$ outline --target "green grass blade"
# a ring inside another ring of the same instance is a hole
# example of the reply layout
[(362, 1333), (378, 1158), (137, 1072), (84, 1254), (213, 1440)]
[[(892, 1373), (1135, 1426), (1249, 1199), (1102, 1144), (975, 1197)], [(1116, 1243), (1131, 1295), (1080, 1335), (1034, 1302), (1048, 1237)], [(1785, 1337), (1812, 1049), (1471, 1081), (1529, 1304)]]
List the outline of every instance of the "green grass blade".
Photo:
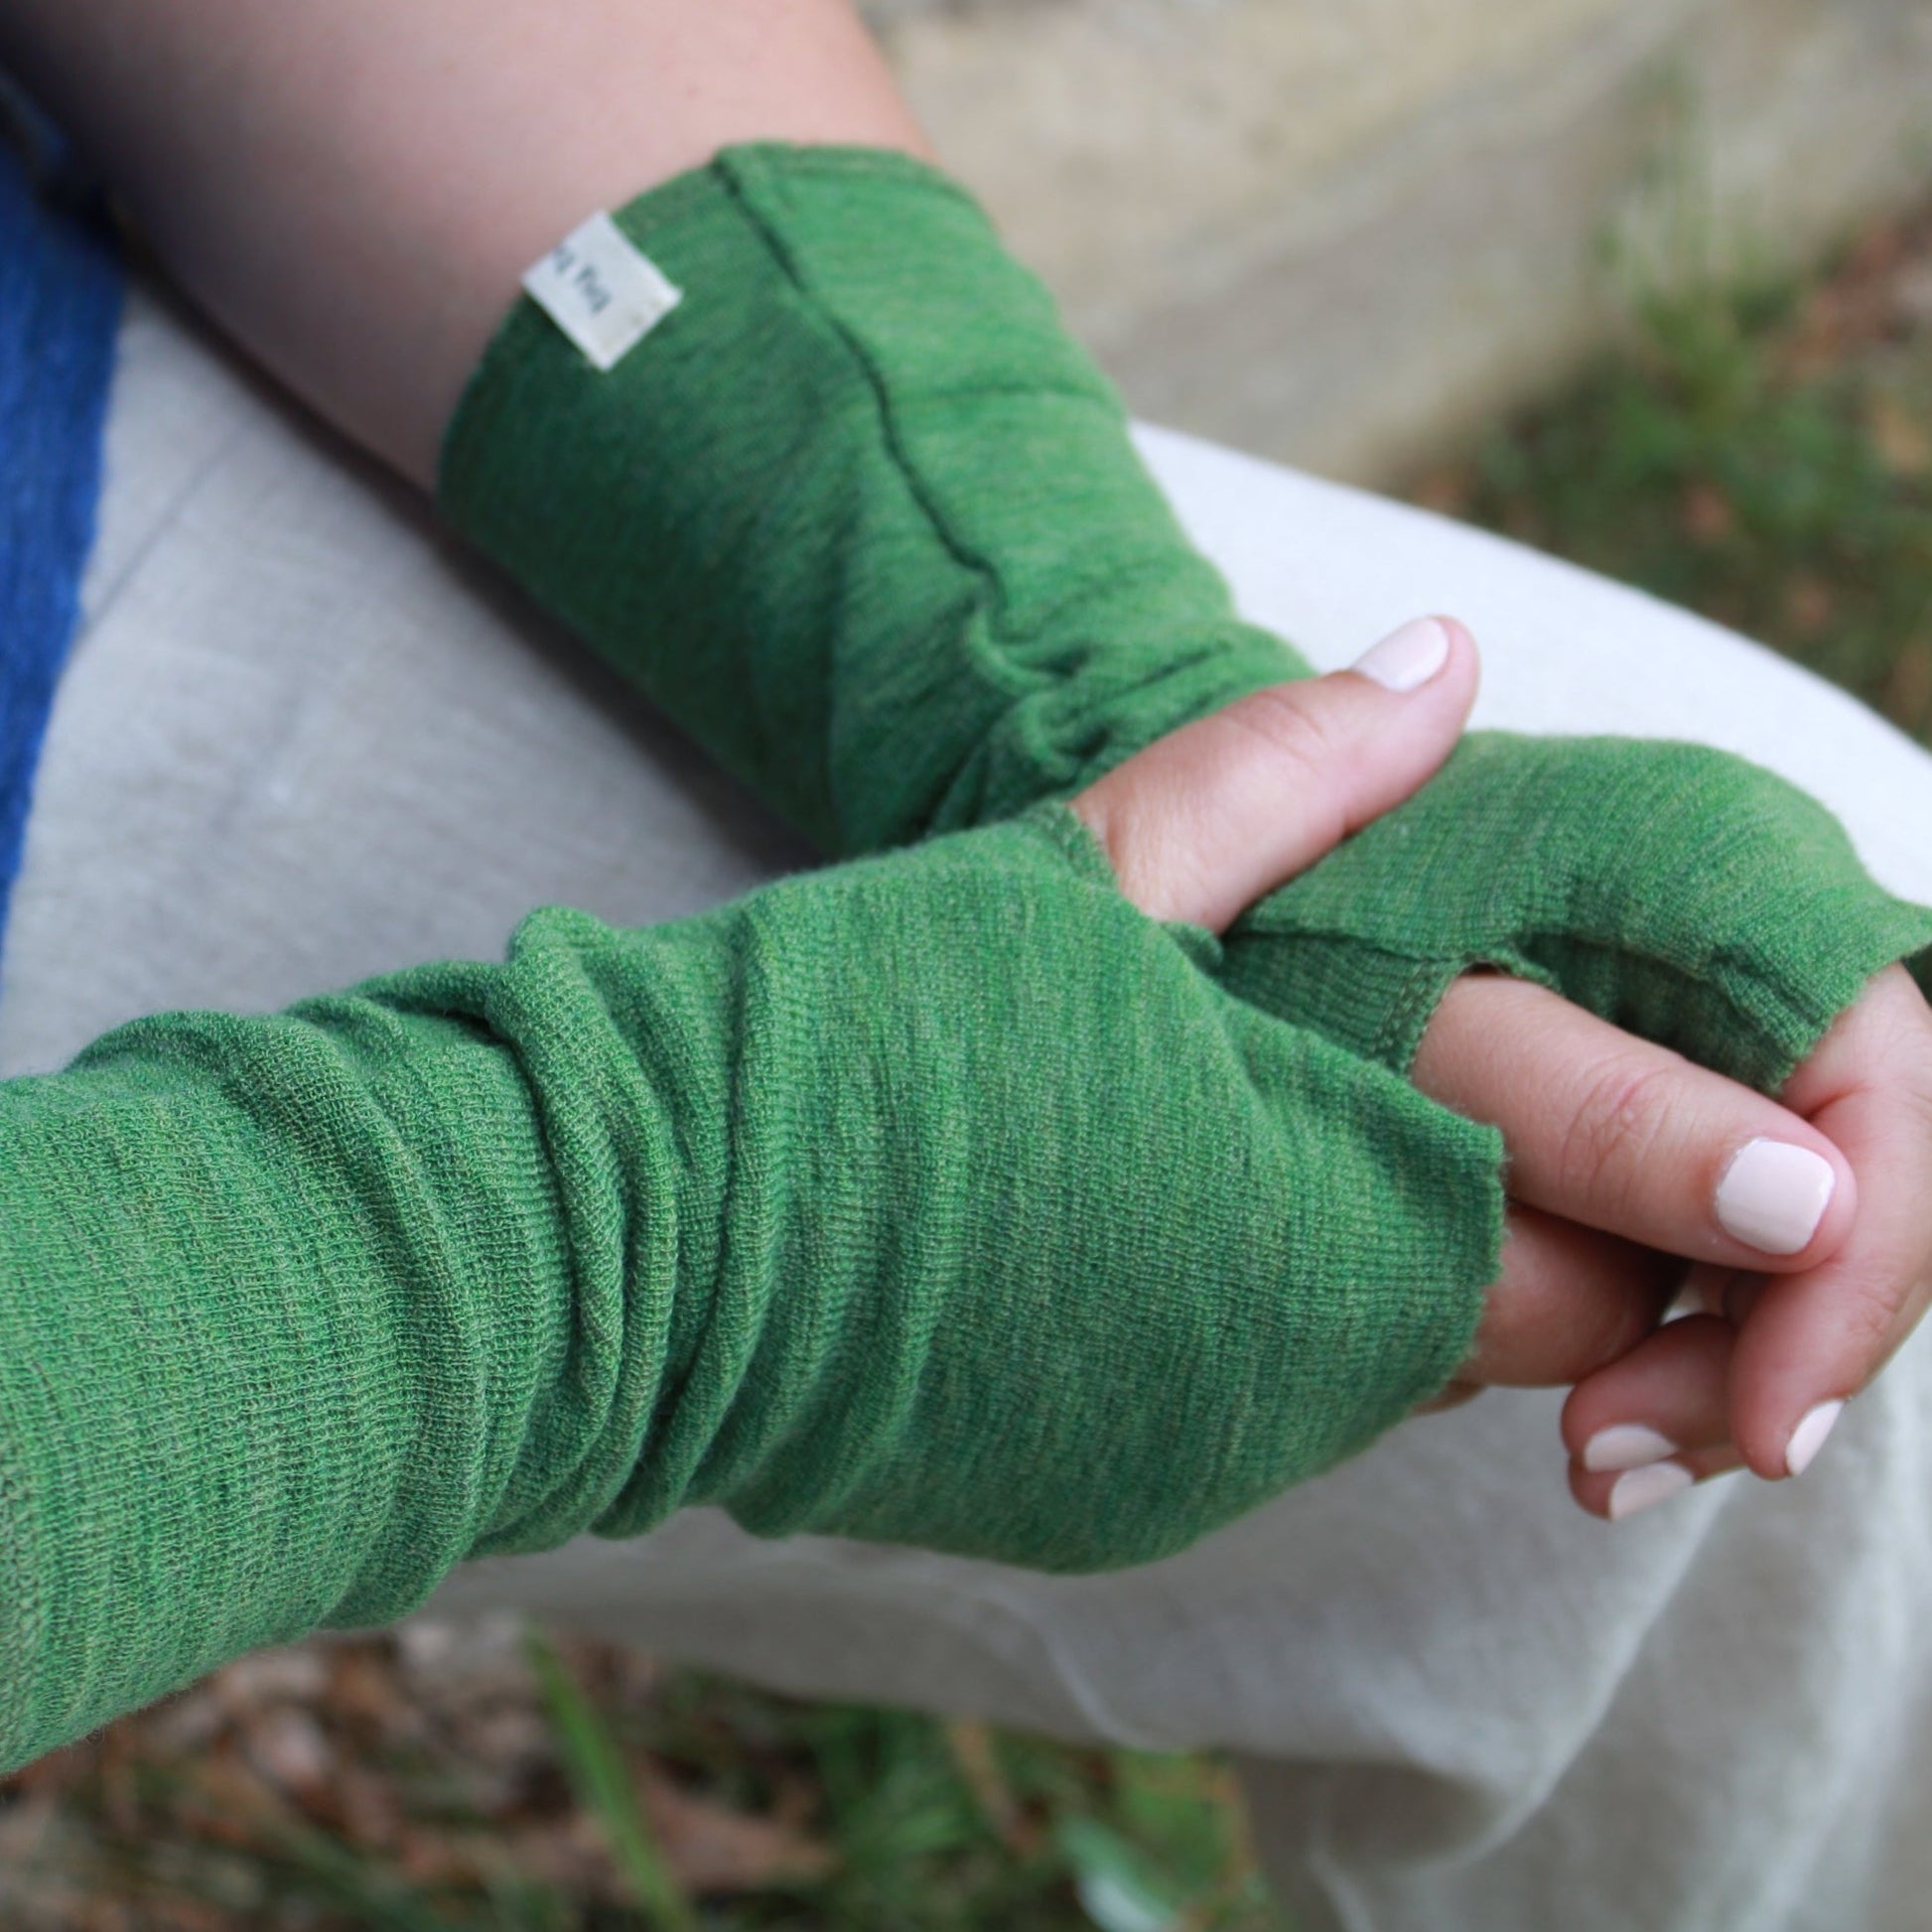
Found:
[(579, 1800), (599, 1820), (613, 1858), (634, 1901), (658, 1932), (699, 1932), (696, 1914), (661, 1855), (620, 1751), (547, 1638), (533, 1628), (526, 1637), (527, 1653), (554, 1726), (566, 1773)]

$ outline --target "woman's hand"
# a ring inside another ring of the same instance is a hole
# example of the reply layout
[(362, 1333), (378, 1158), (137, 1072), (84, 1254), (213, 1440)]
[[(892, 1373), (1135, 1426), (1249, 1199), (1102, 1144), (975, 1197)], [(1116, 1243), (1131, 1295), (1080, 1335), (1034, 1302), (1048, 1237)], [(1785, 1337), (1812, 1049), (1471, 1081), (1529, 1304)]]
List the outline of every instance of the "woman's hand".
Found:
[(1859, 1213), (1843, 1244), (1801, 1270), (1772, 1272), (1709, 1263), (1694, 1270), (1688, 1286), (1706, 1312), (1671, 1324), (1614, 1364), (1581, 1382), (1566, 1407), (1562, 1433), (1572, 1452), (1571, 1487), (1587, 1510), (1614, 1515), (1740, 1464), (1768, 1477), (1800, 1473), (1822, 1446), (1845, 1401), (1863, 1389), (1920, 1321), (1932, 1292), (1932, 1012), (1902, 966), (1877, 974), (1782, 1090), (1783, 1101), (1842, 1150), (1858, 1179)]
[[(1448, 1106), (1500, 1127), (1509, 1149), (1510, 1242), (1474, 1353), (1436, 1409), (1489, 1385), (1580, 1386), (1565, 1415), (1578, 1501), (1603, 1515), (1740, 1460), (1768, 1476), (1793, 1470), (1792, 1439), (1808, 1416), (1863, 1384), (1917, 1318), (1932, 1288), (1932, 1248), (1917, 1208), (1932, 1173), (1932, 1020), (1902, 971), (1882, 975), (1789, 1085), (1788, 1108), (1607, 1025), (1548, 991), (1496, 975), (1465, 976), (1439, 1007), (1414, 1069), (1418, 1086)], [(1170, 736), (1072, 801), (1112, 856), (1126, 894), (1151, 914), (1224, 928), (1243, 907), (1419, 787), (1449, 753), (1475, 694), (1475, 646), (1458, 624), (1425, 620), (1349, 672), (1266, 691)], [(1657, 1326), (1689, 1260), (1763, 1299), (1740, 1332), (1714, 1320)], [(1611, 1500), (1618, 1470), (1668, 1454), (1682, 1448), (1681, 1476), (1647, 1476)]]

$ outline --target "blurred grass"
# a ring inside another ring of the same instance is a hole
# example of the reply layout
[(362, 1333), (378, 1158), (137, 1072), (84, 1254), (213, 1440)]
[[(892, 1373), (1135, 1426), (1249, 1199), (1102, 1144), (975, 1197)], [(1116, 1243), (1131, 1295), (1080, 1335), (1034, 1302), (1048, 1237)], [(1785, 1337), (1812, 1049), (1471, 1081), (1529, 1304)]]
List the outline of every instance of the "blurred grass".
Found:
[[(241, 1928), (660, 1932), (1281, 1932), (1256, 1876), (1231, 1776), (1219, 1760), (1078, 1749), (903, 1713), (791, 1702), (596, 1643), (532, 1641), (513, 1625), (457, 1640), (427, 1629), (246, 1658), (194, 1690), (0, 1784), (0, 1925), (15, 1932), (218, 1932)], [(1921, 739), (1932, 733), (1932, 212), (1875, 226), (1813, 278), (1733, 287), (1703, 275), (1630, 297), (1631, 340), (1564, 391), (1411, 483), (1414, 497), (1630, 581), (1766, 640), (1849, 687)]]
[(0, 1924), (16, 1932), (223, 1932), (242, 1927), (442, 1932), (484, 1926), (527, 1932), (653, 1927), (653, 1932), (1280, 1932), (1247, 1853), (1231, 1777), (1213, 1758), (1083, 1750), (906, 1713), (799, 1703), (696, 1672), (658, 1673), (646, 1659), (608, 1645), (540, 1638), (501, 1618), (478, 1633), (424, 1629), (257, 1655), (7, 1782), (0, 1806)]
[(1846, 686), (1915, 737), (1932, 732), (1932, 208), (1873, 226), (1815, 278), (1726, 285), (1695, 272), (1666, 291), (1631, 294), (1632, 341), (1546, 404), (1494, 428), (1475, 450), (1411, 483), (1412, 496), (1653, 592), (1756, 637)]

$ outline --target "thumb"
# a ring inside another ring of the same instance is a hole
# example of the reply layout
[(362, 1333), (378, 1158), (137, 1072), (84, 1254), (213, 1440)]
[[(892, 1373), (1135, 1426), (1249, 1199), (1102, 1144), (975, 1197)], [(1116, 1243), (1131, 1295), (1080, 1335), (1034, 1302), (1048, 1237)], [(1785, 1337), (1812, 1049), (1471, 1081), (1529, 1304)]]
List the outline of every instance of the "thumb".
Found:
[(1069, 802), (1111, 857), (1124, 894), (1153, 918), (1187, 920), (1221, 932), (1248, 906), (1420, 787), (1443, 764), (1459, 736), (1475, 695), (1479, 666), (1473, 638), (1454, 619), (1423, 618), (1402, 626), (1343, 672), (1266, 688), (1170, 734), (1110, 771)]

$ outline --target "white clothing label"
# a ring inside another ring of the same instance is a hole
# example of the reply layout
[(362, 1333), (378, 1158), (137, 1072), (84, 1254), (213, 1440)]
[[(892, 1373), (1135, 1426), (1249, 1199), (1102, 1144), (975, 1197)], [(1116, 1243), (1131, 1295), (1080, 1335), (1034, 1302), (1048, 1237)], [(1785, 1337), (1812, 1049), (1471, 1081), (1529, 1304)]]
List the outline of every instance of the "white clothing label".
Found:
[(609, 371), (682, 299), (682, 294), (621, 231), (608, 213), (600, 211), (589, 218), (523, 276), (523, 287), (600, 371)]

